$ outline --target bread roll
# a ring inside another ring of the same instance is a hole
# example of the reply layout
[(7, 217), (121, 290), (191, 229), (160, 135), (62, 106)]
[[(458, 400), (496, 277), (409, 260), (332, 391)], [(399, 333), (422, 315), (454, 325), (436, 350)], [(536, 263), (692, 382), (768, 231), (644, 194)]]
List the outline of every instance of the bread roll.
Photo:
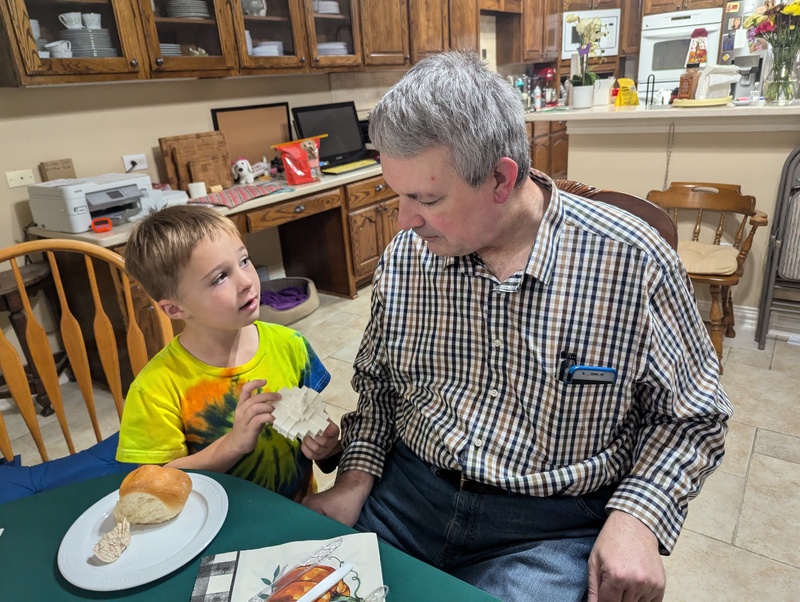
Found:
[(156, 465), (144, 465), (131, 472), (122, 482), (119, 490), (120, 498), (112, 512), (119, 523), (124, 516), (132, 524), (151, 524), (164, 522), (176, 516), (183, 508), (192, 489), (191, 479), (186, 473), (178, 469), (163, 467)]

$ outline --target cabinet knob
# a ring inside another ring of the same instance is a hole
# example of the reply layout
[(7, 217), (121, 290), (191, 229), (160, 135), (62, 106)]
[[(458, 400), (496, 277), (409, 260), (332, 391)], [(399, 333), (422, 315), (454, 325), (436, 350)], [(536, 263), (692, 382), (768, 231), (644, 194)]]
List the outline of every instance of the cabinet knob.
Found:
[(305, 64), (306, 60), (307, 59), (303, 56), (301, 56), (299, 60), (299, 61), (301, 64)]
[(374, 190), (377, 192), (384, 190), (385, 186), (382, 184), (378, 184), (380, 185), (375, 186)]
[(319, 56), (315, 56), (314, 58), (314, 62), (317, 63), (321, 62), (320, 61)]
[(156, 65), (160, 67), (161, 65), (162, 67), (164, 63), (164, 59), (162, 57), (158, 57), (155, 61)]
[(136, 68), (134, 67), (138, 67), (138, 63), (139, 64), (137, 59), (132, 59), (130, 62), (130, 66)]
[(410, 61), (411, 58), (409, 54), (405, 54), (407, 55), (404, 55), (404, 60), (406, 61)]
[(294, 213), (301, 213), (305, 211), (306, 209), (305, 205), (303, 205), (301, 204), (294, 208)]

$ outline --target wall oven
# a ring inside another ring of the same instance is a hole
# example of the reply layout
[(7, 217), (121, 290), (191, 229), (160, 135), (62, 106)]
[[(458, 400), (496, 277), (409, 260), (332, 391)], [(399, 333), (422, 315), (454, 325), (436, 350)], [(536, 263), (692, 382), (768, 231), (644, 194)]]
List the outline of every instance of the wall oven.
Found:
[(704, 28), (708, 31), (707, 46), (707, 55), (713, 62), (719, 54), (722, 17), (722, 8), (688, 10), (644, 16), (642, 22), (642, 29), (638, 73), (638, 91), (641, 96), (646, 90), (648, 76), (653, 75), (656, 81), (655, 90), (678, 88), (680, 76), (685, 70), (691, 35), (698, 28)]

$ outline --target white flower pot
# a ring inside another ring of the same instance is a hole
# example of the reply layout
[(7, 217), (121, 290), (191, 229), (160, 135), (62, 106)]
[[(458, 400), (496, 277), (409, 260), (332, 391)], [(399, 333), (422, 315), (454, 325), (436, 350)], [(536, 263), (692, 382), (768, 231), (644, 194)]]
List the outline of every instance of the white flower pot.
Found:
[(593, 106), (594, 96), (594, 85), (589, 85), (587, 86), (573, 86), (571, 96), (571, 107), (574, 109), (579, 109), (590, 108)]

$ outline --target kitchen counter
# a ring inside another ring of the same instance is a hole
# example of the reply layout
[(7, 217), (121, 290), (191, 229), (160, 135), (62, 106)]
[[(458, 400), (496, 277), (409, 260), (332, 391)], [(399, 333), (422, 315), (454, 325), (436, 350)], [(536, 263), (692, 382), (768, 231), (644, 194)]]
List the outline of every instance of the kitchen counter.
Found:
[[(279, 203), (311, 194), (322, 192), (357, 181), (376, 176), (381, 175), (381, 168), (379, 164), (339, 175), (323, 175), (320, 181), (291, 187), (293, 190), (286, 192), (279, 192), (253, 199), (235, 207), (214, 206), (221, 214), (232, 216), (239, 213)], [(109, 232), (96, 233), (92, 231), (77, 233), (68, 233), (45, 229), (34, 226), (28, 229), (29, 234), (45, 238), (61, 238), (84, 241), (107, 248), (114, 247), (125, 244), (133, 227), (134, 223), (126, 223), (121, 225), (114, 226)]]
[(597, 127), (604, 128), (610, 127), (621, 128), (660, 126), (674, 121), (676, 127), (688, 127), (695, 131), (713, 131), (717, 129), (728, 129), (732, 124), (747, 129), (763, 131), (764, 127), (784, 130), (788, 127), (800, 131), (800, 100), (791, 105), (787, 106), (766, 105), (758, 106), (738, 106), (730, 105), (714, 107), (676, 107), (669, 105), (638, 106), (634, 107), (598, 106), (587, 109), (555, 109), (526, 113), (525, 118), (526, 122), (544, 121), (566, 121), (569, 133), (597, 131)]
[[(800, 144), (800, 100), (791, 105), (692, 107), (653, 106), (649, 107), (595, 107), (588, 109), (531, 113), (526, 115), (526, 121), (565, 121), (569, 140), (568, 161), (568, 178), (604, 189), (618, 190), (644, 197), (652, 190), (663, 190), (669, 183), (678, 181), (740, 184), (743, 193), (756, 196), (756, 208), (765, 212), (772, 222), (782, 167), (790, 152)], [(742, 280), (732, 291), (737, 326), (755, 330), (758, 306), (769, 239), (769, 227), (757, 231)], [(679, 219), (678, 231), (680, 240), (691, 239), (693, 224)], [(797, 329), (797, 324), (781, 323), (777, 316), (772, 321), (773, 331), (790, 332)], [(701, 310), (704, 314), (710, 305), (706, 289), (696, 290)]]

